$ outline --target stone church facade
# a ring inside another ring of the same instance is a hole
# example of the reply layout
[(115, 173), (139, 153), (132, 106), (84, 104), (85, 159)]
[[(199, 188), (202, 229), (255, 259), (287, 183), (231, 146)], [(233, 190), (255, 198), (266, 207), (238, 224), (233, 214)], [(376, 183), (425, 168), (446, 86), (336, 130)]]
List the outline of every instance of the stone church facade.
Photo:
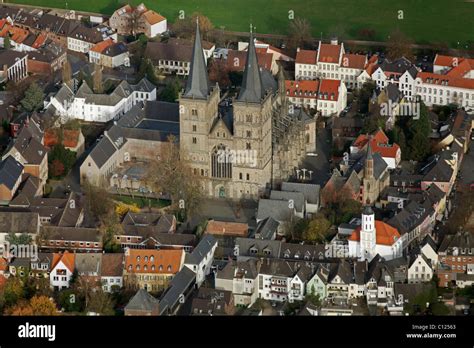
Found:
[(218, 84), (212, 86), (209, 80), (199, 30), (197, 26), (190, 72), (185, 89), (179, 98), (180, 112), (180, 147), (182, 155), (188, 160), (195, 174), (203, 179), (205, 193), (208, 197), (237, 199), (261, 197), (267, 189), (276, 186), (293, 174), (305, 154), (305, 123), (312, 121), (301, 111), (296, 112), (286, 104), (284, 96), (284, 78), (281, 70), (277, 82), (270, 72), (258, 68), (256, 52), (252, 33), (250, 39), (241, 89), (237, 97), (232, 100), (222, 99)]

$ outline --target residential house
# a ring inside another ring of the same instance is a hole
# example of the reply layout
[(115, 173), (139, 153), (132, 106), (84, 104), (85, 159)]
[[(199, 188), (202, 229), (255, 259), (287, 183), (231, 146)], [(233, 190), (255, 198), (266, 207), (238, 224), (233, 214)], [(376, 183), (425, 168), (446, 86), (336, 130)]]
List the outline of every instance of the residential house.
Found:
[(235, 243), (235, 239), (238, 237), (246, 238), (249, 233), (249, 229), (248, 224), (243, 223), (231, 222), (218, 221), (214, 220), (208, 220), (204, 233), (214, 236), (218, 242), (218, 246), (216, 250), (217, 255), (224, 256), (233, 254)]
[(217, 241), (212, 235), (206, 234), (201, 240), (191, 253), (187, 253), (185, 258), (184, 265), (194, 272), (196, 275), (196, 283), (199, 288), (205, 279), (210, 273), (215, 251), (217, 247)]
[(401, 159), (401, 150), (399, 145), (395, 143), (393, 144), (389, 144), (389, 140), (388, 138), (382, 129), (378, 129), (374, 134), (370, 136), (362, 134), (358, 136), (351, 146), (350, 151), (351, 155), (357, 154), (363, 151), (366, 151), (369, 141), (371, 148), (372, 152), (380, 154), (385, 162), (386, 162), (389, 169), (394, 169), (398, 167), (400, 163)]
[(115, 10), (109, 20), (109, 24), (119, 35), (136, 35), (139, 33), (144, 33), (147, 37), (151, 38), (161, 34), (167, 31), (167, 19), (155, 11), (149, 9), (142, 3), (135, 7), (130, 6), (132, 5), (127, 4), (116, 10)]
[(76, 254), (66, 251), (63, 253), (53, 253), (53, 260), (51, 265), (50, 280), (50, 286), (55, 290), (61, 290), (70, 286), (70, 281), (75, 269), (75, 262)]
[(89, 53), (90, 49), (100, 42), (112, 36), (112, 32), (105, 27), (97, 27), (93, 28), (81, 24), (74, 27), (67, 35), (67, 48), (72, 51), (83, 53)]
[(314, 273), (315, 269), (315, 265), (308, 262), (298, 262), (279, 259), (271, 259), (267, 258), (262, 260), (258, 276), (258, 297), (267, 300), (281, 302), (290, 302), (303, 300), (306, 293), (306, 283)]
[(261, 220), (257, 225), (257, 227), (255, 231), (254, 238), (258, 239), (269, 240), (275, 240), (277, 235), (280, 231), (281, 234), (280, 225), (280, 223), (271, 217)]
[(62, 69), (67, 59), (67, 51), (62, 47), (53, 43), (51, 43), (46, 46), (38, 50), (34, 51), (28, 53), (28, 71), (35, 74), (50, 75)]
[(15, 138), (12, 138), (5, 152), (2, 157), (2, 159), (12, 156), (15, 160), (23, 165), (25, 174), (29, 174), (40, 179), (41, 188), (43, 187), (48, 178), (48, 167), (47, 150), (43, 144), (43, 134), (37, 123), (32, 120), (28, 120), (23, 126)]
[(379, 255), (369, 263), (368, 271), (366, 274), (366, 296), (368, 305), (376, 305), (379, 307), (386, 307), (388, 302), (393, 299), (394, 293), (394, 276), (391, 271), (391, 268), (384, 263), (382, 257)]
[(193, 298), (191, 306), (191, 315), (205, 315), (209, 316), (224, 315), (233, 315), (234, 311), (234, 303), (232, 293), (231, 291), (221, 290), (201, 287), (198, 291), (197, 295)]
[(0, 162), (0, 205), (7, 205), (13, 198), (15, 194), (21, 183), (24, 170), (23, 165), (16, 161), (12, 156), (9, 156)]
[(28, 76), (28, 54), (11, 50), (4, 50), (0, 52), (0, 82), (4, 83), (9, 81), (18, 82), (24, 79)]
[[(151, 61), (158, 73), (175, 74), (181, 76), (185, 76), (189, 75), (191, 62), (193, 51), (193, 45), (192, 41), (181, 39), (170, 38), (167, 42), (148, 42), (145, 52), (145, 57)], [(205, 62), (212, 56), (215, 49), (215, 45), (206, 41), (202, 41), (202, 44)]]
[(99, 93), (94, 93), (86, 83), (82, 83), (78, 90), (75, 93), (68, 84), (64, 84), (59, 91), (46, 102), (46, 108), (52, 108), (54, 113), (65, 118), (70, 118), (93, 122), (107, 122), (119, 118), (129, 111), (132, 107), (140, 102), (148, 100), (156, 100), (156, 87), (144, 77), (143, 79), (133, 86), (124, 80), (109, 94)]
[(152, 292), (160, 291), (166, 289), (175, 275), (180, 271), (184, 264), (185, 252), (182, 250), (162, 250), (140, 249), (125, 249), (125, 255), (124, 274), (123, 279), (125, 286), (129, 288), (142, 289)]
[(75, 253), (75, 270), (82, 280), (86, 281), (90, 286), (95, 288), (100, 285), (101, 276), (102, 258), (102, 253)]
[(454, 185), (458, 170), (458, 153), (450, 150), (445, 150), (437, 154), (432, 162), (420, 170), (425, 174), (422, 180), (421, 185), (422, 190), (425, 190), (433, 184), (439, 187), (444, 192), (449, 195), (451, 192)]
[(233, 301), (234, 305), (252, 306), (255, 301), (256, 301), (258, 292), (257, 276), (260, 268), (260, 262), (254, 259), (250, 259), (246, 261), (229, 261), (224, 268), (215, 274), (215, 288), (218, 290), (226, 290), (231, 292), (233, 296)]
[(351, 266), (348, 261), (342, 259), (340, 263), (336, 263), (331, 265), (327, 283), (327, 297), (331, 299), (343, 300), (347, 300), (349, 297), (349, 291), (350, 285), (353, 280), (353, 272)]
[(100, 274), (100, 279), (102, 283), (102, 289), (106, 292), (113, 292), (123, 287), (123, 280), (124, 258), (124, 253), (104, 253), (102, 256), (102, 260)]
[(304, 198), (305, 204), (305, 213), (307, 217), (311, 217), (313, 214), (317, 213), (319, 209), (320, 199), (320, 186), (318, 185), (305, 183), (283, 182), (281, 186), (281, 191), (286, 192), (298, 192), (302, 193)]
[(127, 46), (122, 42), (115, 42), (110, 38), (101, 42), (100, 42), (91, 48), (89, 52), (89, 62), (110, 68), (115, 68), (121, 66), (130, 66), (130, 61), (129, 52)]
[(389, 84), (396, 85), (400, 91), (407, 100), (412, 100), (416, 94), (415, 80), (419, 72), (418, 68), (406, 58), (404, 57), (391, 61), (387, 59), (384, 60), (371, 75), (372, 79), (375, 83), (378, 90), (382, 90)]
[(474, 263), (474, 239), (472, 235), (469, 231), (460, 231), (453, 235), (446, 235), (441, 243), (438, 252), (438, 266), (437, 273), (439, 281), (439, 286), (443, 287), (447, 287), (455, 282), (457, 274), (467, 273), (467, 269), (469, 265)]
[(33, 276), (40, 278), (49, 278), (52, 265), (54, 257), (53, 253), (49, 253), (39, 252), (36, 258), (30, 260), (30, 271)]
[(408, 269), (408, 282), (413, 283), (430, 282), (434, 274), (431, 261), (423, 254), (418, 254), (418, 255), (411, 257)]
[(308, 281), (306, 285), (306, 294), (317, 295), (320, 300), (324, 300), (327, 296), (327, 288), (330, 270), (330, 264), (326, 264), (320, 263), (322, 264), (318, 264), (316, 271), (312, 277)]

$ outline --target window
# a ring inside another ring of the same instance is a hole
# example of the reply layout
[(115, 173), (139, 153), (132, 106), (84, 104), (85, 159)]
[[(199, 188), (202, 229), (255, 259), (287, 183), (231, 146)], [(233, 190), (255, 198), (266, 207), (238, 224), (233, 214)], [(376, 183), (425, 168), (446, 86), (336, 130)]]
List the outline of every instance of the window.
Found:
[(194, 125), (192, 127), (193, 132), (196, 132), (197, 131), (197, 127), (198, 126)]
[(197, 138), (195, 137), (192, 138), (192, 143), (195, 144), (197, 144)]
[(194, 116), (198, 116), (198, 110), (196, 109), (192, 109), (192, 115)]

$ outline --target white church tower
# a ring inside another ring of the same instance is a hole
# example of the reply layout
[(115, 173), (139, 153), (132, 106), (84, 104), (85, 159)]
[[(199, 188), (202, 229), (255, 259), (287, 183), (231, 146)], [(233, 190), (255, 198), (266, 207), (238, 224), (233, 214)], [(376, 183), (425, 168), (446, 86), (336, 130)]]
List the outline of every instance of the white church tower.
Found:
[(360, 235), (360, 257), (362, 261), (366, 259), (371, 260), (376, 254), (376, 238), (375, 219), (375, 215), (373, 211), (370, 206), (366, 206), (362, 213), (362, 223)]

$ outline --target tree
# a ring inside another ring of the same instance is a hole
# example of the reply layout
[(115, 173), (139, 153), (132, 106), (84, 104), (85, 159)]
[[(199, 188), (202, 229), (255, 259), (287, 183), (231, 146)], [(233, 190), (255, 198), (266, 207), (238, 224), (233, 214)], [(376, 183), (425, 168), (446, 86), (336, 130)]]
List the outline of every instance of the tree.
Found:
[(103, 225), (109, 225), (111, 221), (115, 216), (114, 211), (114, 204), (108, 192), (102, 187), (98, 187), (91, 184), (86, 180), (84, 184), (84, 191), (86, 198), (86, 206), (92, 216)]
[(387, 59), (394, 60), (399, 58), (404, 57), (410, 60), (414, 59), (413, 55), (412, 46), (413, 42), (402, 32), (398, 28), (395, 31), (391, 33), (390, 38), (388, 42), (387, 53)]
[(196, 211), (201, 202), (202, 194), (202, 182), (197, 173), (194, 173), (187, 160), (180, 153), (180, 149), (175, 137), (170, 135), (167, 142), (162, 145), (159, 156), (151, 162), (147, 172), (145, 181), (153, 188), (155, 192), (162, 192), (170, 195), (173, 209), (180, 211), (184, 210), (188, 217)]
[(179, 96), (180, 87), (179, 82), (175, 79), (171, 79), (166, 85), (164, 89), (160, 92), (159, 99), (165, 101), (171, 102), (175, 103)]
[(63, 163), (59, 160), (58, 159), (54, 159), (51, 164), (51, 175), (53, 178), (57, 178), (62, 176), (63, 175), (65, 171), (65, 167)]
[(70, 63), (69, 60), (66, 60), (66, 61), (62, 68), (62, 81), (65, 83), (69, 83), (72, 79), (72, 68)]
[(32, 307), (29, 305), (28, 301), (24, 300), (21, 300), (16, 304), (8, 309), (7, 309), (6, 313), (7, 315), (16, 316), (30, 316), (34, 315)]
[(137, 7), (133, 9), (133, 10), (129, 15), (127, 25), (128, 23), (128, 29), (127, 27), (128, 32), (136, 38), (136, 36), (138, 32), (140, 27), (140, 23), (142, 14), (138, 7)]
[(114, 306), (114, 302), (109, 294), (103, 291), (101, 287), (98, 287), (91, 292), (88, 296), (89, 296), (88, 304), (86, 308), (87, 312), (93, 312), (98, 313), (102, 315), (115, 315)]
[(317, 216), (310, 221), (307, 228), (303, 234), (304, 239), (308, 241), (319, 242), (324, 242), (326, 239), (329, 230), (331, 226), (331, 222), (322, 214), (318, 214)]
[(52, 316), (57, 314), (57, 310), (56, 305), (53, 300), (49, 298), (46, 296), (33, 296), (30, 301), (30, 305), (32, 309), (33, 315), (44, 316)]
[(175, 32), (178, 37), (187, 38), (191, 38), (194, 36), (196, 24), (196, 20), (199, 19), (199, 27), (202, 38), (207, 39), (209, 35), (213, 28), (213, 25), (209, 18), (198, 12), (194, 12), (190, 17), (181, 18), (176, 21), (173, 27), (173, 31)]
[(4, 49), (8, 50), (9, 49), (11, 48), (11, 40), (9, 34), (7, 34), (4, 39)]
[(58, 296), (58, 303), (62, 309), (63, 308), (66, 312), (82, 312), (84, 309), (84, 303), (83, 299), (77, 296), (76, 295), (75, 291), (71, 289), (67, 289), (62, 291), (61, 291)]
[(210, 81), (214, 83), (218, 83), (221, 88), (231, 87), (230, 86), (231, 82), (229, 76), (229, 72), (226, 65), (226, 61), (219, 59), (217, 60), (213, 60), (210, 66), (209, 73), (209, 77)]
[(299, 47), (304, 47), (311, 42), (311, 27), (308, 21), (304, 18), (300, 18), (298, 17), (291, 21), (290, 22), (289, 26), (288, 47), (292, 49), (296, 49)]
[(19, 302), (24, 296), (23, 285), (20, 279), (16, 277), (9, 277), (2, 290), (0, 294), (0, 301), (3, 305), (7, 307), (12, 306)]
[(419, 116), (410, 118), (404, 131), (406, 136), (408, 132), (408, 142), (410, 145), (410, 159), (418, 161), (422, 161), (429, 155), (431, 150), (429, 142), (427, 140), (431, 132), (431, 126), (428, 114), (428, 110), (422, 101), (417, 101), (420, 105), (420, 114), (415, 116)]
[(73, 166), (76, 160), (76, 153), (66, 148), (60, 143), (53, 146), (50, 152), (48, 157), (48, 161), (50, 164), (49, 173), (50, 177), (56, 177), (59, 175), (55, 175), (54, 170), (58, 172), (61, 168), (58, 163), (54, 164), (56, 160), (63, 165), (63, 174), (67, 174)]
[(26, 233), (22, 233), (18, 235), (14, 232), (9, 232), (5, 239), (12, 245), (30, 245), (32, 241), (32, 237), (28, 234)]
[(20, 102), (22, 106), (25, 111), (30, 112), (37, 111), (43, 107), (44, 95), (45, 95), (43, 90), (37, 83), (33, 82), (28, 88), (25, 92), (25, 96)]
[(96, 64), (94, 65), (93, 82), (93, 91), (98, 94), (103, 93), (103, 81), (102, 68), (100, 65)]

